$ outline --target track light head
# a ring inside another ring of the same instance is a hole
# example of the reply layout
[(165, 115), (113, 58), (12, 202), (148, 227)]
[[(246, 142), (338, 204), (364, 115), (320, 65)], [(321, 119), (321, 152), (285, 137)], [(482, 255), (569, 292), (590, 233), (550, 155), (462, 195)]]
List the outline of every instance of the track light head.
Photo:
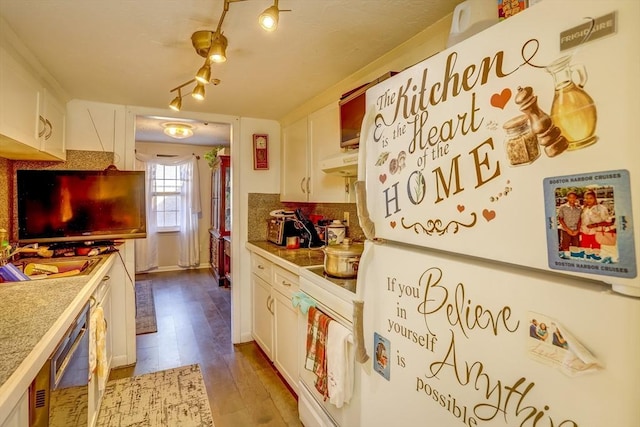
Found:
[(193, 98), (200, 101), (204, 100), (205, 94), (205, 89), (203, 84), (199, 83), (197, 83), (191, 94)]
[(228, 40), (223, 34), (219, 32), (215, 32), (212, 36), (210, 48), (208, 54), (209, 60), (216, 63), (221, 63), (226, 61), (226, 49), (228, 44)]
[(180, 111), (182, 104), (182, 99), (180, 96), (176, 96), (170, 103), (169, 106), (172, 110), (176, 111)]
[(200, 83), (205, 84), (209, 84), (211, 81), (211, 67), (209, 61), (207, 60), (203, 66), (199, 69), (195, 77), (196, 80)]
[(275, 31), (278, 25), (279, 15), (279, 11), (276, 0), (274, 5), (264, 10), (258, 19), (260, 26), (266, 31), (270, 32)]

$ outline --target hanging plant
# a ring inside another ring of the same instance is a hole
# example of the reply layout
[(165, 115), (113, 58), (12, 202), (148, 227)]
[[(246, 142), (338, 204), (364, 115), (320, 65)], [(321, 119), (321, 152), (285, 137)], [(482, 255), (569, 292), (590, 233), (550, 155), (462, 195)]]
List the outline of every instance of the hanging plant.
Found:
[(206, 161), (207, 161), (210, 168), (213, 168), (213, 166), (217, 159), (217, 153), (224, 147), (220, 146), (215, 146), (209, 151), (204, 154), (204, 157)]

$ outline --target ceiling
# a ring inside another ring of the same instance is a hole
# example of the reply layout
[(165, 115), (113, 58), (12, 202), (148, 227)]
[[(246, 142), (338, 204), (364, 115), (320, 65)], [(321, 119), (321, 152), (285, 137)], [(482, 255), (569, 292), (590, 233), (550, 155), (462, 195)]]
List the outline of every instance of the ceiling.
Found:
[[(280, 0), (278, 8), (292, 11), (280, 13), (279, 28), (273, 33), (264, 32), (257, 23), (258, 14), (273, 4), (273, 0), (249, 0), (231, 2), (221, 29), (228, 39), (227, 62), (212, 65), (212, 77), (222, 80), (218, 86), (208, 85), (205, 101), (199, 102), (186, 95), (182, 110), (278, 120), (296, 107), (342, 80), (450, 13), (461, 0)], [(169, 91), (191, 79), (204, 62), (191, 45), (191, 34), (198, 30), (215, 30), (223, 8), (223, 0), (0, 0), (0, 15), (45, 68), (53, 75), (71, 98), (155, 108), (166, 108), (175, 94)]]

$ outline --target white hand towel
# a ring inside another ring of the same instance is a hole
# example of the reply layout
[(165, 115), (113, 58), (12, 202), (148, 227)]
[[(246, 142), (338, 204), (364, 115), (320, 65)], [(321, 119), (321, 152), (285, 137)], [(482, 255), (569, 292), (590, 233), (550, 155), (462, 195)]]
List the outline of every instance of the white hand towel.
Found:
[(329, 323), (327, 342), (327, 376), (329, 401), (339, 409), (345, 404), (349, 403), (353, 393), (354, 359), (352, 346), (349, 342), (349, 338), (353, 338), (351, 332), (339, 323), (335, 321)]
[(104, 316), (104, 312), (102, 306), (97, 306), (94, 310), (96, 320), (95, 331), (95, 336), (96, 372), (99, 390), (104, 390), (108, 375), (108, 366), (106, 350), (106, 333), (107, 325)]
[(89, 380), (95, 372), (97, 366), (96, 343), (96, 331), (97, 315), (95, 307), (92, 307), (90, 312), (89, 329)]

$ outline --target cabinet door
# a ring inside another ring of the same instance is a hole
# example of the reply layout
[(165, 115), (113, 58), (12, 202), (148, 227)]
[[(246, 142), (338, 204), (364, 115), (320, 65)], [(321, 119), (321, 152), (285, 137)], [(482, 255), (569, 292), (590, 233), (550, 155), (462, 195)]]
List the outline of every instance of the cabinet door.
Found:
[(118, 146), (124, 145), (125, 135), (125, 122), (126, 110), (124, 105), (107, 104), (74, 99), (68, 102), (66, 106), (66, 118), (65, 141), (66, 149), (72, 150), (103, 151), (116, 151)]
[(307, 153), (308, 149), (307, 118), (305, 117), (290, 125), (283, 129), (282, 154), (281, 177), (281, 201), (294, 202), (306, 202), (308, 198), (308, 176), (307, 172), (308, 168), (308, 164)]
[(29, 394), (27, 390), (22, 396), (16, 405), (10, 413), (2, 424), (2, 427), (29, 427)]
[(298, 311), (292, 307), (291, 299), (274, 290), (274, 328), (275, 332), (274, 347), (274, 363), (277, 369), (297, 394), (298, 391)]
[(346, 181), (343, 177), (325, 174), (319, 167), (319, 163), (322, 159), (341, 152), (340, 141), (339, 108), (338, 103), (333, 103), (313, 113), (308, 117), (309, 131), (309, 165), (310, 185), (309, 202), (335, 202), (339, 203), (346, 202), (347, 193), (345, 189)]
[(254, 274), (251, 275), (252, 295), (253, 312), (252, 321), (252, 334), (254, 338), (271, 361), (273, 358), (273, 301), (271, 295), (271, 286), (266, 282)]
[(65, 106), (56, 99), (51, 93), (44, 91), (43, 103), (41, 110), (41, 117), (45, 124), (41, 139), (41, 144), (40, 149), (44, 152), (52, 155), (62, 160), (66, 159), (65, 142), (65, 121), (66, 113)]
[(0, 48), (0, 134), (36, 149), (40, 149), (40, 143), (38, 135), (39, 123), (39, 112), (41, 92), (41, 86), (37, 79), (31, 76), (26, 69), (19, 64), (15, 59), (4, 50)]

